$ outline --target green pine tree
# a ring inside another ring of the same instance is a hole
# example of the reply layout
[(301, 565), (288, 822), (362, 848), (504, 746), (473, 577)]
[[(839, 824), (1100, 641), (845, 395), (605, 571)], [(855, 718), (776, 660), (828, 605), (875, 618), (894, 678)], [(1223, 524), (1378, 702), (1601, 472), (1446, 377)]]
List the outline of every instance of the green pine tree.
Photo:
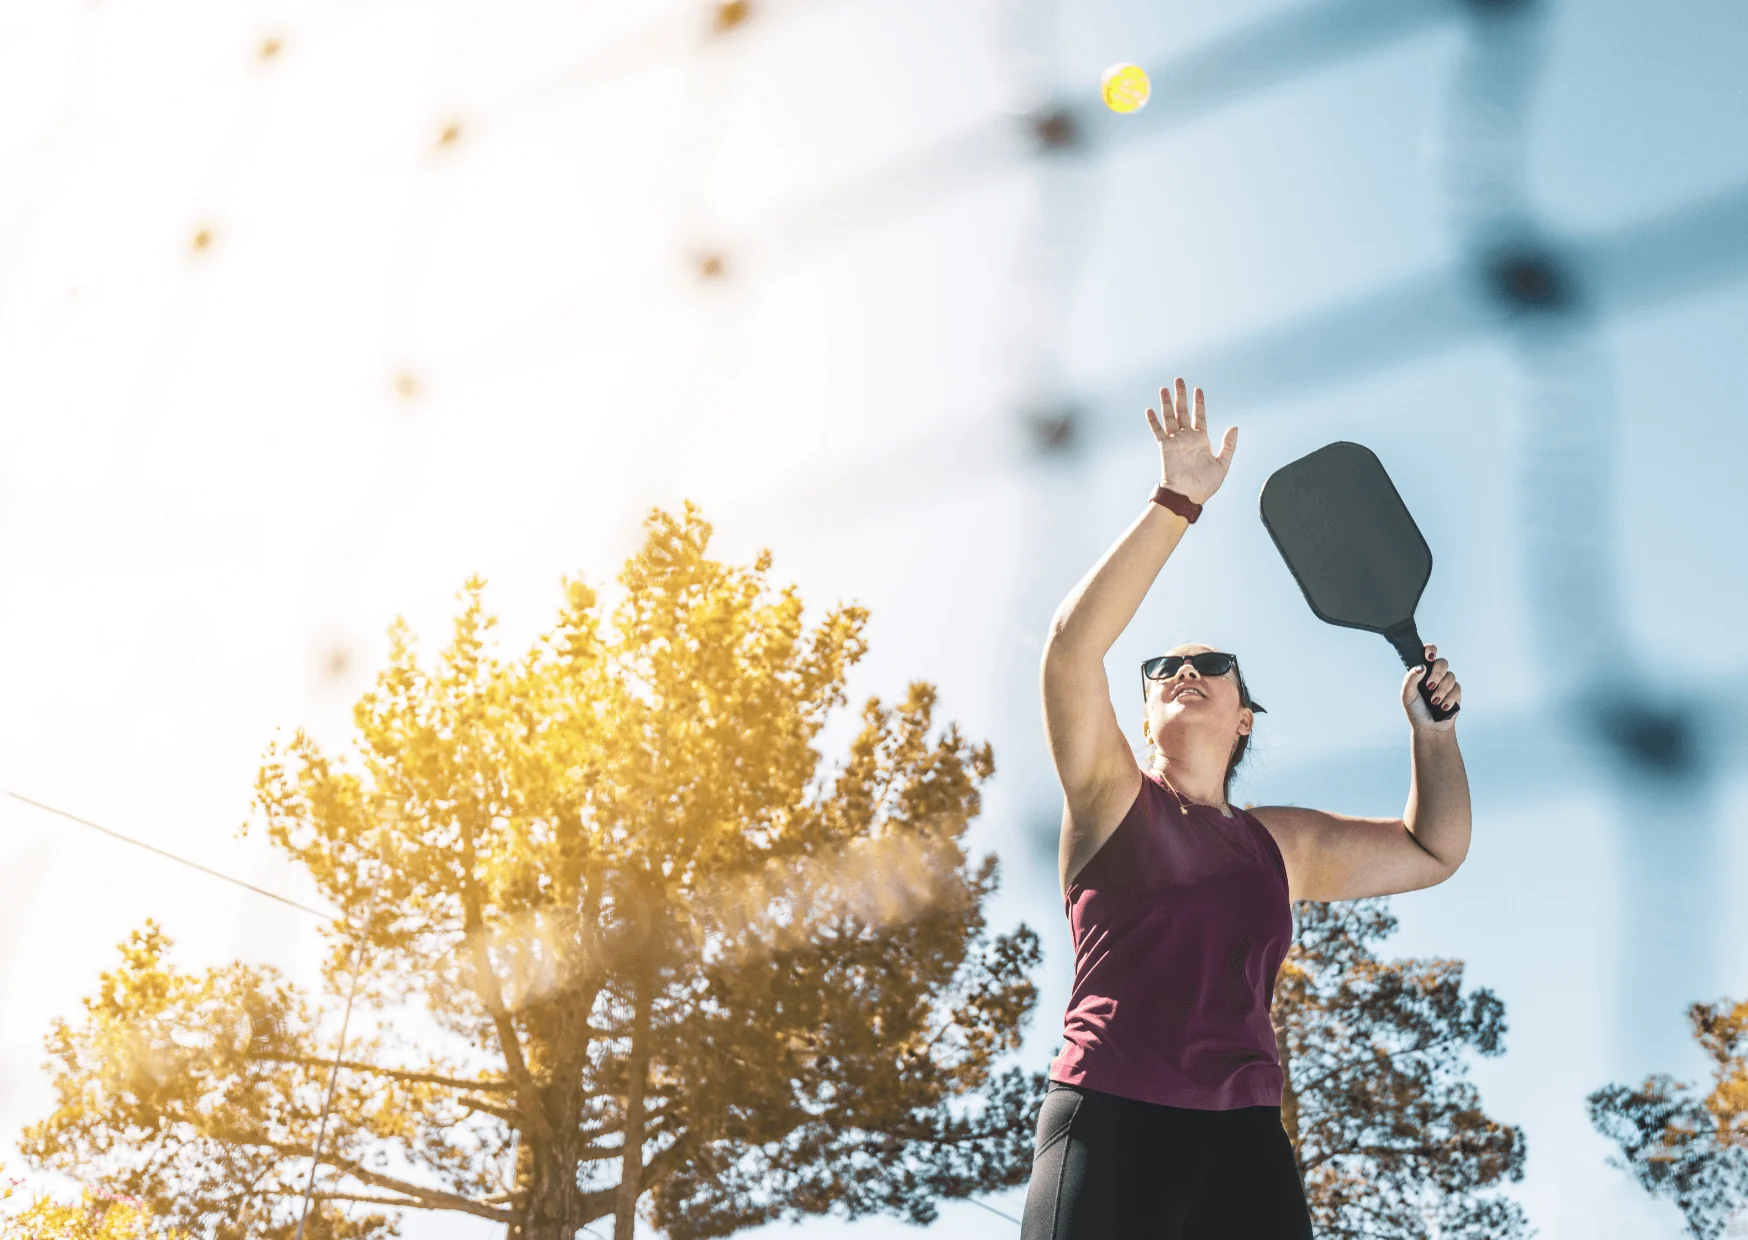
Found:
[(1748, 1235), (1748, 1001), (1723, 1000), (1711, 1005), (1696, 1003), (1687, 1010), (1696, 1040), (1715, 1064), (1712, 1091), (1702, 1096), (1694, 1085), (1677, 1083), (1665, 1073), (1647, 1077), (1637, 1089), (1611, 1084), (1588, 1096), (1588, 1116), (1596, 1128), (1619, 1145), (1622, 1157), (1610, 1159), (1611, 1165), (1631, 1172), (1648, 1193), (1671, 1200), (1683, 1213), (1688, 1232), (1698, 1240), (1717, 1240), (1732, 1224)]
[(1462, 963), (1454, 960), (1380, 960), (1371, 948), (1398, 925), (1384, 898), (1340, 902), (1296, 902), (1296, 937), (1277, 979), (1273, 1012), (1280, 1059), (1287, 1076), (1282, 1118), (1294, 1147), (1319, 1240), (1419, 1240), (1433, 1233), (1445, 1240), (1513, 1240), (1530, 1234), (1520, 1206), (1495, 1191), (1505, 1180), (1521, 1180), (1526, 1145), (1521, 1129), (1501, 1124), (1484, 1114), (1476, 1089), (1466, 1080), (1465, 1051), (1491, 1056), (1503, 1053), (1504, 1005), (1487, 989), (1462, 992)]

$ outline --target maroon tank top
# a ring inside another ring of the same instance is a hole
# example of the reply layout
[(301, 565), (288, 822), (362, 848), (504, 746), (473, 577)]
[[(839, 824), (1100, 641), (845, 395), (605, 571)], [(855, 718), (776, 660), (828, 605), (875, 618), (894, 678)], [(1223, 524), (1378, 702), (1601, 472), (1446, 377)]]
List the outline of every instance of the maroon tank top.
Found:
[(1148, 1102), (1211, 1110), (1282, 1103), (1283, 1082), (1270, 1015), (1274, 982), (1294, 933), (1284, 863), (1271, 834), (1252, 815), (1236, 809), (1229, 819), (1217, 808), (1185, 801), (1153, 773), (1145, 771), (1137, 797), (1119, 826), (1070, 884), (1064, 897), (1075, 949), (1075, 979), (1065, 1018), (1064, 1047), (1051, 1065), (1050, 1079)]

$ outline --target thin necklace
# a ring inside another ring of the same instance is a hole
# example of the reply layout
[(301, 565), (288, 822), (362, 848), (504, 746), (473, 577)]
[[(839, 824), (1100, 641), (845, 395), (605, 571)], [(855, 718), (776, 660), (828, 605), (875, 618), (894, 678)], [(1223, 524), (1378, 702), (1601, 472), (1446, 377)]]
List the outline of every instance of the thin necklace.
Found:
[[(1187, 814), (1187, 806), (1191, 804), (1202, 804), (1191, 800), (1175, 787), (1162, 768), (1158, 774), (1168, 788), (1178, 799), (1180, 803), (1180, 812)], [(1223, 800), (1218, 806), (1209, 806), (1220, 809), (1223, 817), (1229, 818), (1233, 816), (1229, 804)]]

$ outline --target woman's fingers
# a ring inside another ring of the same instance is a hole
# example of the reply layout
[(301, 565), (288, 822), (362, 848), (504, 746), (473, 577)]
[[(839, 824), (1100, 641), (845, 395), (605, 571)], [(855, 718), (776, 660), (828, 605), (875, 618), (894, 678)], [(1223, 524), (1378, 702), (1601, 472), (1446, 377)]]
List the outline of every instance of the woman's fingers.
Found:
[[(1455, 707), (1461, 700), (1462, 690), (1446, 659), (1436, 657), (1437, 647), (1431, 644), (1424, 644), (1425, 662), (1419, 670), (1420, 685), (1425, 689), (1427, 701), (1434, 707), (1445, 710)], [(1416, 671), (1411, 670), (1405, 683), (1404, 694), (1410, 694)]]
[[(1424, 686), (1426, 702), (1434, 709), (1447, 711), (1457, 706), (1462, 700), (1462, 689), (1455, 677), (1447, 668), (1434, 678), (1425, 668), (1409, 669), (1402, 684), (1403, 705), (1407, 710), (1411, 721), (1415, 720), (1420, 709), (1415, 700), (1419, 697), (1419, 688)], [(1442, 729), (1444, 722), (1435, 720), (1435, 724)]]
[(1163, 428), (1167, 434), (1173, 433), (1177, 428), (1173, 396), (1169, 388), (1161, 387), (1160, 392), (1161, 411), (1160, 418)]
[[(1207, 432), (1205, 394), (1201, 388), (1189, 389), (1182, 377), (1177, 377), (1172, 387), (1163, 387), (1159, 390), (1161, 410), (1157, 418), (1159, 433), (1169, 436), (1184, 432), (1196, 432), (1205, 436)], [(1215, 454), (1218, 459), (1229, 460), (1236, 443), (1237, 428), (1228, 428), (1223, 437), (1220, 451)], [(1155, 421), (1151, 408), (1149, 414), (1150, 425)]]
[(1224, 433), (1220, 447), (1215, 457), (1228, 467), (1236, 448), (1238, 436), (1238, 427), (1228, 427)]

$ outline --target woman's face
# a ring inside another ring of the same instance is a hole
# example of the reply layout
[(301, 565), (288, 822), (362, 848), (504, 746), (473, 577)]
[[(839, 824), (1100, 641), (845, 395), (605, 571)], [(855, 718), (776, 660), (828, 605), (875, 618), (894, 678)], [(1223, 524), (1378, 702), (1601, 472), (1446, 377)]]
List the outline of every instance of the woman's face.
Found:
[[(1147, 720), (1154, 743), (1178, 739), (1219, 739), (1229, 748), (1239, 736), (1249, 734), (1254, 716), (1241, 704), (1235, 668), (1217, 677), (1203, 677), (1188, 661), (1170, 678), (1148, 682)], [(1184, 644), (1172, 648), (1167, 654), (1190, 655), (1215, 649), (1204, 644)]]

